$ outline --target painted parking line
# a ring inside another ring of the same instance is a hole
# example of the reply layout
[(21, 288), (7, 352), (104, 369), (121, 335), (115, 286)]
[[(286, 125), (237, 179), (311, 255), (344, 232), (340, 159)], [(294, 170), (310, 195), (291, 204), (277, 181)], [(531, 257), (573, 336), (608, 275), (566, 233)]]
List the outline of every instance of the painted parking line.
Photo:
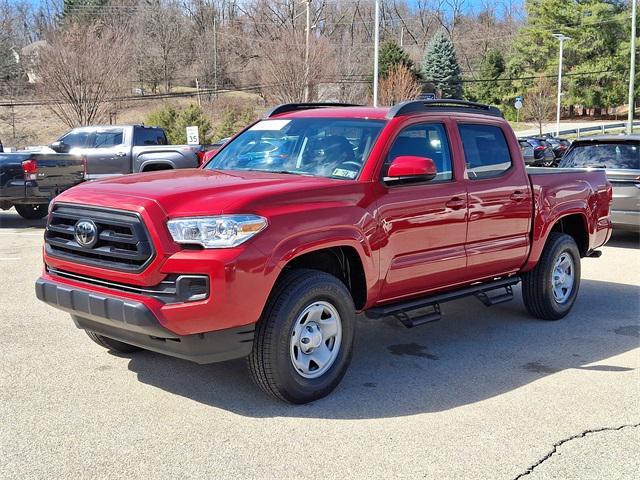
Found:
[(19, 257), (0, 257), (0, 261), (8, 261), (21, 260), (21, 258)]

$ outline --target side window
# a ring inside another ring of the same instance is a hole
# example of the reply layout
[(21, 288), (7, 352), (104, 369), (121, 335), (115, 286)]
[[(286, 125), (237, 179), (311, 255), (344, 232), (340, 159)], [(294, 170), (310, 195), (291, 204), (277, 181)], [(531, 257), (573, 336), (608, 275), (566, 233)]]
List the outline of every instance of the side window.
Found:
[(469, 179), (474, 180), (494, 177), (499, 176), (509, 169), (512, 165), (512, 161), (507, 143), (501, 128), (493, 125), (465, 124), (460, 124), (459, 129), (463, 145), (465, 158)]
[(441, 181), (448, 181), (452, 180), (452, 164), (448, 141), (445, 129), (442, 124), (433, 123), (431, 124), (419, 124), (408, 127), (401, 131), (394, 141), (382, 169), (382, 177), (386, 176), (389, 168), (394, 159), (400, 156), (418, 156), (432, 159), (436, 167), (437, 174), (435, 179), (431, 183)]
[(94, 137), (93, 148), (107, 148), (123, 144), (123, 130), (119, 129), (115, 129), (113, 130), (109, 130), (97, 131)]
[(89, 131), (77, 130), (73, 130), (67, 134), (59, 140), (63, 142), (73, 148), (81, 148), (86, 146), (89, 135)]
[(166, 137), (163, 130), (158, 128), (141, 128), (137, 127), (134, 134), (135, 138), (134, 143), (135, 146), (166, 145), (167, 143)]

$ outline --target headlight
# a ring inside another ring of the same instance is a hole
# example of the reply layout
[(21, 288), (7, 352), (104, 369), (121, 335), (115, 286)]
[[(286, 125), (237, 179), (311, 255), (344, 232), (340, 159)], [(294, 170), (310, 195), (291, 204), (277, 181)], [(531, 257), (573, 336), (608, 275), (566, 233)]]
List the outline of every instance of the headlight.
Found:
[(172, 219), (167, 222), (168, 228), (175, 242), (182, 244), (197, 244), (207, 248), (227, 248), (234, 247), (243, 243), (267, 227), (268, 223), (265, 218), (255, 215), (222, 215), (209, 217), (189, 217)]

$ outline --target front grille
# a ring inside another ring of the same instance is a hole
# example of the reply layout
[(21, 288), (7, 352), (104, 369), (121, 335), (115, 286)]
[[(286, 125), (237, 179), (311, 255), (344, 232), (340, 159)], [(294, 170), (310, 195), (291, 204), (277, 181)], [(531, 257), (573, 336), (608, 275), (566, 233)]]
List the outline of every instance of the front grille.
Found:
[(192, 275), (188, 274), (182, 275), (175, 274), (169, 275), (157, 285), (149, 286), (144, 287), (105, 280), (52, 268), (47, 266), (46, 269), (49, 274), (106, 288), (119, 291), (152, 297), (161, 302), (166, 304), (187, 302), (192, 301), (205, 300), (209, 295), (209, 278), (205, 275)]
[[(47, 254), (53, 257), (88, 265), (129, 272), (140, 272), (153, 257), (153, 249), (148, 234), (140, 217), (136, 213), (109, 210), (89, 207), (61, 204), (55, 206), (50, 214), (45, 234), (45, 247)], [(81, 220), (91, 220), (98, 229), (98, 238), (96, 243), (89, 248), (78, 243), (74, 237), (75, 225)]]

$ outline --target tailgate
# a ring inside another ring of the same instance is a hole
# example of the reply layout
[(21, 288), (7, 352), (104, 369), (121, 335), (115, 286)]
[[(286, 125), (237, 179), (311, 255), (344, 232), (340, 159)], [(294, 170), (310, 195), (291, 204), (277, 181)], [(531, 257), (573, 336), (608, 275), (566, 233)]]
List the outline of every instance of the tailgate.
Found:
[(640, 212), (640, 170), (630, 169), (626, 170), (618, 169), (607, 169), (607, 176), (613, 187), (613, 200), (612, 209), (619, 211), (629, 211)]
[(84, 162), (83, 158), (77, 155), (64, 154), (34, 153), (29, 157), (37, 162), (37, 183), (39, 188), (67, 188), (77, 184), (84, 180)]

